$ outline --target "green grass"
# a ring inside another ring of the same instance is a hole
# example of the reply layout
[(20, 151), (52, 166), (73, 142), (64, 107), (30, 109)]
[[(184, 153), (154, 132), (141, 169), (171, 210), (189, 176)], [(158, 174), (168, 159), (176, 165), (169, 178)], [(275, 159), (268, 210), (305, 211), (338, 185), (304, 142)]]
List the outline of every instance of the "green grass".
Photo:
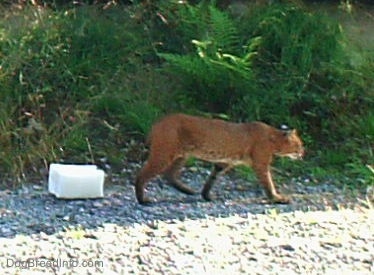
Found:
[(113, 5), (103, 10), (101, 5), (57, 6), (53, 9), (27, 6), (20, 10), (0, 9), (0, 171), (2, 179), (8, 179), (15, 184), (24, 181), (31, 176), (42, 177), (38, 174), (53, 161), (97, 163), (104, 157), (117, 169), (121, 170), (123, 149), (132, 139), (143, 140), (155, 120), (164, 114), (177, 111), (191, 113), (219, 113), (238, 121), (258, 119), (276, 126), (286, 123), (299, 129), (306, 144), (308, 154), (304, 163), (300, 164), (279, 161), (276, 165), (293, 174), (303, 174), (318, 177), (342, 174), (356, 182), (372, 185), (372, 175), (365, 166), (373, 163), (374, 127), (373, 101), (374, 65), (371, 48), (352, 47), (345, 29), (328, 16), (321, 16), (301, 7), (289, 5), (249, 5), (246, 13), (236, 16), (209, 3), (191, 6), (170, 1), (161, 1), (150, 6), (132, 5)]
[[(1, 54), (0, 95), (1, 103), (0, 124), (2, 151), (3, 156), (0, 161), (2, 175), (20, 180), (35, 172), (52, 161), (93, 162), (87, 143), (88, 138), (95, 148), (110, 136), (115, 128), (124, 135), (130, 129), (146, 134), (152, 121), (157, 117), (159, 108), (152, 103), (161, 96), (143, 97), (155, 88), (148, 77), (150, 69), (144, 62), (145, 55), (152, 54), (152, 47), (143, 28), (132, 18), (132, 11), (121, 8), (103, 10), (98, 7), (90, 6), (75, 9), (61, 10), (38, 9), (30, 6), (21, 11), (4, 11), (4, 16), (0, 23), (0, 44)], [(114, 140), (107, 140), (108, 146), (122, 146)], [(137, 85), (144, 87), (144, 92), (139, 90)], [(115, 125), (112, 130), (108, 125)]]

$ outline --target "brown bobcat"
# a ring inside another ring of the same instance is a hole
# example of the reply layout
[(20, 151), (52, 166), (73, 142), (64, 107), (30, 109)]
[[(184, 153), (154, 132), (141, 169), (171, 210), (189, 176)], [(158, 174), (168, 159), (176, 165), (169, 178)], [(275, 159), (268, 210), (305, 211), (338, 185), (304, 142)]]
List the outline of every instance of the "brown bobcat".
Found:
[(210, 119), (180, 114), (174, 114), (165, 117), (153, 125), (149, 138), (150, 144), (150, 152), (148, 160), (137, 176), (135, 185), (137, 201), (142, 204), (153, 202), (149, 198), (145, 197), (144, 190), (148, 181), (155, 176), (163, 174), (170, 185), (187, 194), (195, 194), (195, 191), (177, 179), (180, 169), (188, 157), (192, 156), (202, 160), (214, 163), (214, 168), (203, 188), (201, 193), (204, 199), (209, 201), (213, 199), (209, 193), (217, 176), (223, 174), (234, 166), (243, 164), (248, 166), (252, 166), (259, 180), (265, 189), (270, 201), (277, 203), (289, 203), (289, 199), (276, 192), (270, 171), (270, 166), (273, 156), (285, 156), (295, 159), (300, 159), (304, 154), (303, 145), (295, 130), (286, 131), (277, 129), (261, 122), (239, 123), (232, 123), (217, 119)]

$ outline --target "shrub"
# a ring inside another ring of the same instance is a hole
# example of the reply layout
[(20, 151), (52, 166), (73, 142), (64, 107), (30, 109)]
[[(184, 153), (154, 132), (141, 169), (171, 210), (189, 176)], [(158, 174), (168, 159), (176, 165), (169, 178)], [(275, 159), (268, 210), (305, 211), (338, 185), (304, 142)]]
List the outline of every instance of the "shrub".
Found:
[[(133, 81), (132, 76), (140, 71), (146, 71), (146, 62), (143, 58), (153, 51), (143, 27), (131, 17), (132, 10), (124, 10), (120, 7), (104, 10), (90, 6), (62, 11), (27, 7), (20, 11), (6, 12), (0, 22), (0, 52), (2, 56), (0, 82), (0, 126), (2, 147), (0, 165), (3, 175), (13, 175), (21, 179), (28, 173), (38, 172), (40, 167), (47, 166), (50, 161), (92, 162), (98, 156), (92, 156), (90, 150), (102, 148), (102, 139), (110, 146), (119, 141), (104, 139), (110, 135), (106, 122), (113, 123), (108, 119), (119, 104), (124, 104), (116, 114), (117, 121), (113, 122), (123, 133), (128, 127), (145, 133), (158, 112), (158, 108), (153, 106), (151, 101), (138, 96), (139, 92), (135, 86), (140, 80)], [(121, 102), (107, 101), (110, 97), (121, 99)], [(149, 111), (147, 116), (139, 117), (140, 112)], [(105, 104), (106, 108), (95, 108)], [(119, 88), (122, 83), (125, 87)]]

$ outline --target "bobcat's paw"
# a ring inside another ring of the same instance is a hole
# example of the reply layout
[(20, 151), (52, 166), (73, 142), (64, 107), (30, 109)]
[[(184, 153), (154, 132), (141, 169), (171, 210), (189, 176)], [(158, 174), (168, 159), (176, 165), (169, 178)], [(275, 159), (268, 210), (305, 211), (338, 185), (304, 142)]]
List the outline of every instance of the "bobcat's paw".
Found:
[(291, 199), (288, 197), (282, 195), (276, 194), (277, 195), (273, 195), (270, 199), (272, 203), (283, 204), (287, 204), (291, 203)]
[(142, 206), (146, 206), (156, 202), (156, 200), (151, 199), (147, 197), (145, 197), (141, 199), (138, 199), (139, 204), (144, 205)]
[(203, 193), (202, 192), (202, 196), (204, 200), (208, 201), (212, 201), (216, 198), (215, 197), (209, 194)]

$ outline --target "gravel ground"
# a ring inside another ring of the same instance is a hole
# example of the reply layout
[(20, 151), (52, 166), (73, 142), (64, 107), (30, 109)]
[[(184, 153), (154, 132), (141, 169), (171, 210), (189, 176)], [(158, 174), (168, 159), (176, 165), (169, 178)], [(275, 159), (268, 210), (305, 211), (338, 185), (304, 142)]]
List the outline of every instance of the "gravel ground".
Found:
[[(212, 191), (218, 198), (212, 202), (205, 202), (198, 196), (186, 196), (163, 184), (159, 179), (150, 184), (148, 190), (150, 196), (157, 198), (159, 202), (147, 207), (136, 204), (131, 176), (137, 164), (125, 171), (120, 184), (106, 184), (104, 199), (90, 200), (60, 200), (47, 193), (46, 185), (25, 187), (18, 190), (0, 190), (0, 274), (94, 274), (98, 273), (115, 274), (285, 274), (374, 274), (374, 212), (371, 198), (364, 192), (349, 193), (329, 183), (313, 184), (309, 179), (293, 179), (286, 185), (280, 185), (282, 192), (292, 195), (293, 203), (289, 205), (270, 205), (257, 188), (233, 174), (222, 177)], [(198, 190), (208, 173), (203, 167), (184, 170), (183, 177), (191, 186)]]

